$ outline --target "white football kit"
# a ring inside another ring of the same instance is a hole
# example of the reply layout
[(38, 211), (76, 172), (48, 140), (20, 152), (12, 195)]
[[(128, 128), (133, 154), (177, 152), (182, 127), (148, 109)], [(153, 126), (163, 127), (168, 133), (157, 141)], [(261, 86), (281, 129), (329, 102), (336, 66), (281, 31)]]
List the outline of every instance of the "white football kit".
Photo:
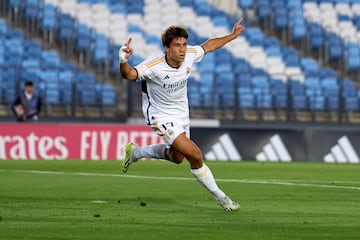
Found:
[(188, 46), (184, 61), (179, 68), (174, 68), (168, 65), (165, 59), (165, 53), (161, 53), (150, 57), (135, 67), (138, 73), (138, 80), (142, 81), (143, 94), (142, 99), (142, 105), (143, 113), (146, 119), (147, 124), (151, 126), (156, 133), (170, 146), (178, 135), (184, 132), (190, 138), (190, 130), (189, 109), (187, 91), (187, 82), (191, 72), (191, 68), (194, 62), (198, 62), (202, 60), (205, 54), (203, 48), (198, 45), (196, 46)]

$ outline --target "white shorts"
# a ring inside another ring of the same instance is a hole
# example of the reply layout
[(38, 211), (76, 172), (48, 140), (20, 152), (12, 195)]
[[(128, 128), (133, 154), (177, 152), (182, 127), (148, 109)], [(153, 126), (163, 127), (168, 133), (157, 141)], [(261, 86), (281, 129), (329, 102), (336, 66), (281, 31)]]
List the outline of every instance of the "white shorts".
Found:
[(190, 121), (187, 117), (186, 119), (168, 120), (160, 120), (150, 124), (151, 127), (156, 134), (160, 136), (167, 145), (169, 148), (173, 143), (174, 141), (180, 134), (185, 133), (188, 138), (190, 138)]

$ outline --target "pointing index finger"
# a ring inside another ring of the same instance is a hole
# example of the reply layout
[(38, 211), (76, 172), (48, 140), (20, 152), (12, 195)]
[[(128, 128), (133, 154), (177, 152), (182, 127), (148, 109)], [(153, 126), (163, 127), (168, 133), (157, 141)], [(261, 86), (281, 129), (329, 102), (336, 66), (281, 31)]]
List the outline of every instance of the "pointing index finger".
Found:
[(125, 45), (125, 46), (130, 47), (130, 44), (132, 40), (132, 38), (130, 37)]

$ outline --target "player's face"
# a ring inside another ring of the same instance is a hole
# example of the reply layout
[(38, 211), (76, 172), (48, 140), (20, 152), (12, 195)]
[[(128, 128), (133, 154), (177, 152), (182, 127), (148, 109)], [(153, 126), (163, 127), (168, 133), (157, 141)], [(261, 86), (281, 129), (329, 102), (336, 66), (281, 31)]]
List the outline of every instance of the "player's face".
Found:
[(182, 37), (180, 37), (172, 40), (169, 47), (165, 47), (166, 52), (167, 56), (167, 60), (170, 65), (176, 67), (180, 66), (183, 61), (184, 61), (186, 53), (187, 47), (187, 39)]
[(31, 94), (33, 93), (33, 86), (26, 86), (25, 89), (26, 93)]

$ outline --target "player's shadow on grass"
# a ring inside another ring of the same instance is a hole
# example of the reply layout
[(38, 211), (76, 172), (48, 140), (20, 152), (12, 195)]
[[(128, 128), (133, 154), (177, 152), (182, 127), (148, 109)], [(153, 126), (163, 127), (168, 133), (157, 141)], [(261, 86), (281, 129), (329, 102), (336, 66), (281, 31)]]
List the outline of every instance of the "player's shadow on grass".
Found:
[(148, 197), (143, 197), (121, 198), (120, 197), (117, 201), (118, 204), (132, 206), (136, 206), (149, 207), (153, 209), (155, 208), (160, 210), (163, 209), (170, 209), (173, 211), (184, 211), (186, 212), (190, 210), (191, 212), (195, 210), (207, 212), (220, 211), (222, 210), (218, 204), (211, 199), (207, 202), (202, 203), (201, 201), (182, 199), (176, 199), (168, 197)]

